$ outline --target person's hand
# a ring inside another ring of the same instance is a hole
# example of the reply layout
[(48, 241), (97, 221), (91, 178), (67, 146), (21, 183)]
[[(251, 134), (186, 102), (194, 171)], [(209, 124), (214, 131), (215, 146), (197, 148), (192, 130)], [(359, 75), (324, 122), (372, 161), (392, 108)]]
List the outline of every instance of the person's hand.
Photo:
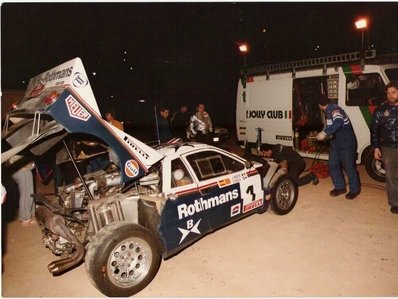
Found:
[(382, 155), (380, 149), (378, 148), (377, 147), (374, 151), (374, 158), (377, 160), (381, 160)]
[(326, 136), (326, 133), (323, 131), (322, 131), (318, 133), (316, 137), (317, 140), (320, 141), (325, 140)]

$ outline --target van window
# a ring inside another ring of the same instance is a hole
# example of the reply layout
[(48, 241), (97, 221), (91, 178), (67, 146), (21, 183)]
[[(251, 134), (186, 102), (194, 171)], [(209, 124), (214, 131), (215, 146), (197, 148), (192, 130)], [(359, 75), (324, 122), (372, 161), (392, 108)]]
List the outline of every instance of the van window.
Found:
[(385, 86), (381, 77), (379, 73), (372, 73), (368, 74), (364, 74), (356, 75), (352, 74), (347, 76), (346, 85), (347, 90), (346, 95), (346, 106), (375, 106), (381, 104), (385, 100), (385, 96), (384, 89)]
[(194, 154), (193, 154), (186, 157), (199, 180), (203, 180), (220, 176), (224, 175), (228, 173), (239, 171), (244, 169), (244, 164), (239, 161), (222, 154), (218, 152), (210, 151), (206, 151)]
[(398, 81), (398, 68), (394, 68), (392, 69), (386, 69), (385, 72), (390, 82), (391, 81)]

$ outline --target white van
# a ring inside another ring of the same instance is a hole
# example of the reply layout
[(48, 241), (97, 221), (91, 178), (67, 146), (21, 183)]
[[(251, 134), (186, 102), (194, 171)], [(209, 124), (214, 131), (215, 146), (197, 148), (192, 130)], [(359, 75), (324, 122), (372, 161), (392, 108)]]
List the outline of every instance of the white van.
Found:
[(358, 146), (358, 154), (357, 163), (364, 163), (368, 174), (374, 179), (382, 182), (385, 178), (385, 172), (382, 163), (374, 159), (370, 144), (370, 127), (372, 120), (372, 114), (377, 105), (385, 101), (385, 94), (384, 87), (390, 80), (398, 80), (398, 53), (376, 57), (376, 50), (370, 50), (363, 53), (356, 52), (278, 64), (250, 67), (242, 71), (242, 77), (238, 84), (236, 116), (237, 135), (239, 144), (243, 146), (259, 147), (261, 143), (275, 144), (279, 143), (293, 148), (304, 157), (324, 159), (328, 159), (328, 144), (324, 142), (317, 142), (315, 136), (324, 126), (324, 117), (318, 106), (319, 97), (326, 95), (329, 99), (343, 108), (350, 118), (357, 138)]

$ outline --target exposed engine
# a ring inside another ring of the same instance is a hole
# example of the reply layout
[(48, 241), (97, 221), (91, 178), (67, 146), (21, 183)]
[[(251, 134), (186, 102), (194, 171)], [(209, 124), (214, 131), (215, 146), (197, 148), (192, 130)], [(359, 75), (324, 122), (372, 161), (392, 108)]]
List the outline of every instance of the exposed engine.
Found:
[(122, 186), (119, 168), (113, 164), (109, 167), (96, 172), (83, 175), (84, 184), (79, 178), (72, 184), (58, 188), (58, 196), (51, 200), (39, 194), (35, 195), (37, 206), (36, 217), (42, 228), (44, 244), (56, 255), (64, 258), (53, 262), (48, 267), (53, 274), (59, 274), (79, 263), (84, 256), (84, 247), (99, 230), (111, 223), (119, 221), (126, 221), (143, 224), (150, 229), (156, 229), (160, 213), (164, 203), (164, 198), (159, 191), (159, 171), (155, 170), (144, 177), (140, 181), (129, 186)]

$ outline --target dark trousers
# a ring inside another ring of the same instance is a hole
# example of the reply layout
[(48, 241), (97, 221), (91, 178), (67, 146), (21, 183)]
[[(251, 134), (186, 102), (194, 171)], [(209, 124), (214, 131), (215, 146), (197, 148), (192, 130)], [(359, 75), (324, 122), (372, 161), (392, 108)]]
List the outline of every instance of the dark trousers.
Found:
[(212, 133), (202, 134), (204, 133), (198, 132), (195, 136), (195, 141), (201, 143), (209, 144), (213, 144)]
[(359, 177), (358, 173), (356, 169), (356, 152), (355, 148), (351, 148), (337, 149), (336, 147), (330, 146), (329, 160), (328, 165), (332, 180), (335, 189), (346, 189), (346, 184), (344, 176), (343, 171), (344, 170), (348, 177), (349, 183), (348, 181), (350, 192), (355, 193), (360, 192), (360, 184)]
[(398, 149), (395, 149), (387, 147), (382, 147), (381, 152), (382, 150), (382, 159), (386, 172), (386, 184), (387, 190), (388, 202), (390, 206), (398, 207)]

